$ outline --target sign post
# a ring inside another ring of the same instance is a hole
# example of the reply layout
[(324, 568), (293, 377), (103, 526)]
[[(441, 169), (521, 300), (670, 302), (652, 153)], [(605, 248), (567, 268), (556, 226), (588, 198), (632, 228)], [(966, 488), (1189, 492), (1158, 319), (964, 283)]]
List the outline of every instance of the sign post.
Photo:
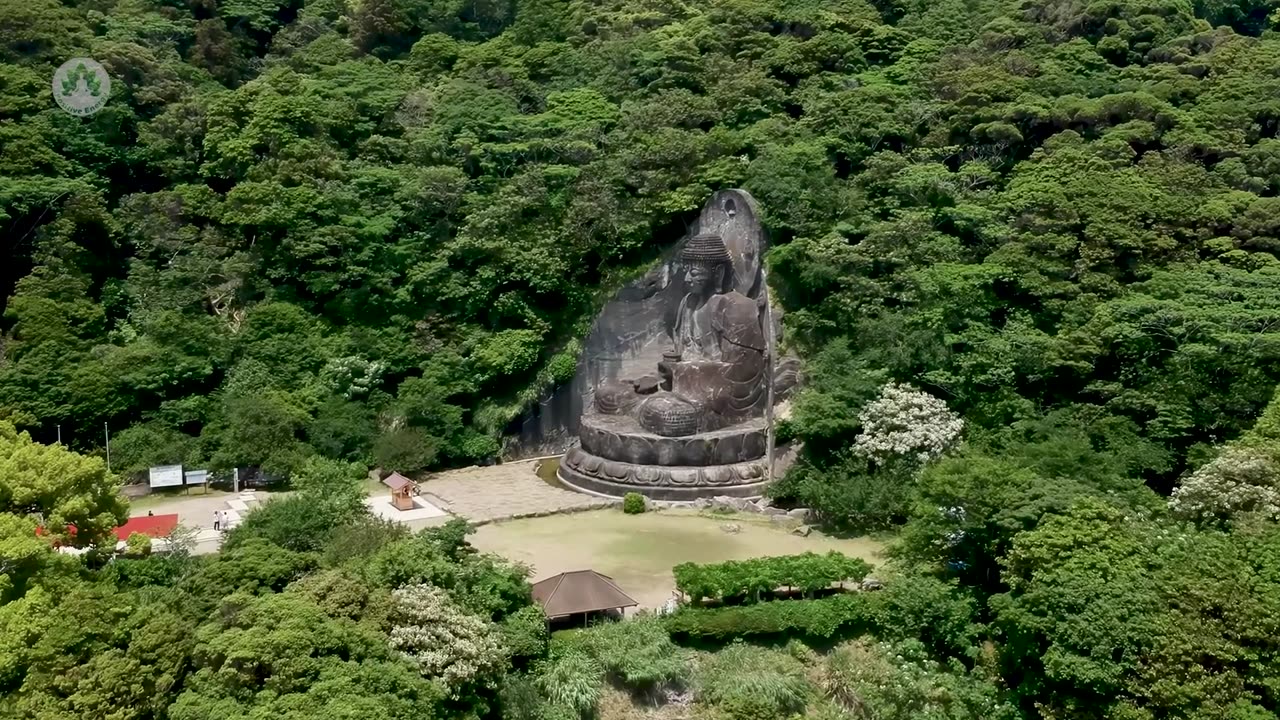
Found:
[(206, 495), (208, 492), (208, 470), (193, 470), (184, 472), (184, 479), (189, 491), (190, 486), (195, 485), (204, 485)]
[(149, 475), (149, 485), (152, 489), (164, 487), (173, 487), (182, 486), (184, 483), (183, 469), (181, 465), (172, 465), (168, 466), (158, 466), (150, 468)]

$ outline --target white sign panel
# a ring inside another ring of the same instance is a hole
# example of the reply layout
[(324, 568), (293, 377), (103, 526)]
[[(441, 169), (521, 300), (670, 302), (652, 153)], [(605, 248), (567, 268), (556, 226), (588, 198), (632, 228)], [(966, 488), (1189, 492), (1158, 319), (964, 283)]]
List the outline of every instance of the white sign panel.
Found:
[(194, 470), (185, 472), (185, 480), (187, 485), (202, 485), (207, 483), (208, 477), (208, 470)]
[(182, 486), (184, 481), (182, 465), (173, 465), (171, 466), (160, 466), (150, 468), (150, 480), (149, 484), (151, 488), (163, 487)]

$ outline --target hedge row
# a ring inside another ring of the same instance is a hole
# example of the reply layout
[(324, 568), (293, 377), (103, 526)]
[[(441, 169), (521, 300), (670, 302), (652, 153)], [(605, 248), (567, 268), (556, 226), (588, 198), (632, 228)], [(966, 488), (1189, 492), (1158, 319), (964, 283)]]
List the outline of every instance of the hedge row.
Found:
[(970, 593), (952, 583), (929, 577), (910, 576), (889, 581), (882, 591), (845, 593), (821, 599), (797, 600), (777, 600), (748, 605), (707, 608), (686, 607), (664, 619), (666, 629), (674, 637), (723, 640), (755, 636), (784, 635), (828, 638), (838, 632), (852, 634), (871, 633), (888, 640), (916, 638), (940, 656), (962, 656), (977, 643), (982, 628), (974, 619), (978, 604)]
[(664, 619), (666, 627), (671, 635), (724, 640), (746, 636), (783, 634), (816, 637), (830, 637), (843, 626), (856, 624), (868, 628), (874, 621), (876, 599), (872, 593), (850, 593), (817, 600), (782, 600), (748, 605), (717, 608), (686, 608)]
[(847, 581), (860, 582), (873, 567), (863, 560), (832, 551), (823, 556), (810, 552), (799, 555), (758, 558), (705, 565), (683, 563), (672, 568), (677, 588), (696, 604), (705, 599), (723, 599), (737, 597), (759, 600), (761, 595), (782, 587), (795, 587), (808, 594), (828, 588), (832, 583)]

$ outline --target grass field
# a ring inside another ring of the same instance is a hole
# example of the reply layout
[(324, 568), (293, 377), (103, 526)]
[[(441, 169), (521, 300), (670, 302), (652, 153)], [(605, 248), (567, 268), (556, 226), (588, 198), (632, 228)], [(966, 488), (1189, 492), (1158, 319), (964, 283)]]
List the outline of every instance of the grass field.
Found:
[[(883, 543), (869, 538), (839, 539), (813, 533), (808, 537), (796, 536), (758, 516), (740, 515), (728, 517), (701, 515), (693, 511), (676, 510), (630, 515), (612, 509), (510, 521), (482, 526), (469, 540), (478, 548), (534, 567), (533, 582), (568, 570), (593, 569), (611, 577), (643, 607), (659, 607), (674, 589), (671, 567), (682, 562), (710, 563), (733, 559), (837, 550), (878, 564)], [(733, 535), (720, 529), (726, 523), (739, 524), (742, 531)]]

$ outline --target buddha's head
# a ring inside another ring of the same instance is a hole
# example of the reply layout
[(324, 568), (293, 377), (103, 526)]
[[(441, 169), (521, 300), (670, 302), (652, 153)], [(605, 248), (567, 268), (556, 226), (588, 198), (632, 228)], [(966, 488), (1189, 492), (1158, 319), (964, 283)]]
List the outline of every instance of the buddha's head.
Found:
[(696, 235), (687, 242), (680, 254), (680, 260), (686, 271), (685, 282), (691, 294), (707, 296), (725, 291), (727, 273), (731, 265), (729, 253), (723, 240), (719, 235), (706, 233)]

